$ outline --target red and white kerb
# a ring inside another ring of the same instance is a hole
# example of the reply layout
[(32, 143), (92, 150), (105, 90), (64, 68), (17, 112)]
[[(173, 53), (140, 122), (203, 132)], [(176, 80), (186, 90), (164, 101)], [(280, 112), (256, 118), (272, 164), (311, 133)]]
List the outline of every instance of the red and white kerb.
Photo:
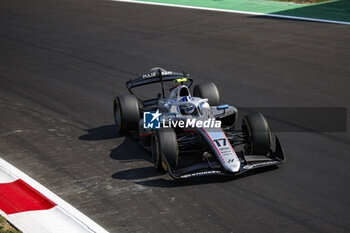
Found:
[(53, 193), (5, 161), (0, 158), (0, 213), (16, 227), (23, 232), (35, 233), (64, 232), (97, 232), (106, 233), (107, 231)]

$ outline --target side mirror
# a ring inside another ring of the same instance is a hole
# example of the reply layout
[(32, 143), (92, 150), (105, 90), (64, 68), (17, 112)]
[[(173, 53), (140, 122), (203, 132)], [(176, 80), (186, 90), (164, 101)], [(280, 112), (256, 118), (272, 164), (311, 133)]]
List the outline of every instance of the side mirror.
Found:
[(217, 106), (217, 110), (221, 110), (226, 109), (230, 106), (227, 104), (223, 104), (225, 105), (221, 105)]

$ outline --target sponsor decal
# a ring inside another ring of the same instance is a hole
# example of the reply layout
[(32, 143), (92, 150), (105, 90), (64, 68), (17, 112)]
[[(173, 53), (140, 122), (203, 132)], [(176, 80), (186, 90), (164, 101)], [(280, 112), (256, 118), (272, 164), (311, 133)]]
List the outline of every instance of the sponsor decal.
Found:
[(193, 173), (180, 176), (182, 177), (180, 178), (185, 178), (197, 176), (208, 175), (216, 174), (220, 174), (222, 172), (214, 170), (212, 171), (206, 171)]
[(265, 162), (253, 164), (246, 165), (242, 168), (248, 170), (250, 169), (253, 169), (259, 167), (267, 166), (277, 164), (275, 161), (268, 161), (270, 162)]
[[(224, 156), (232, 155), (232, 151), (230, 147), (228, 145), (228, 140), (227, 142), (226, 138), (218, 138), (220, 139), (216, 139), (212, 141), (217, 145), (218, 150), (219, 150), (221, 155)], [(228, 163), (234, 162), (234, 159), (230, 159), (229, 158)]]
[(207, 135), (210, 140), (211, 140), (212, 144), (211, 144), (214, 148), (217, 153), (216, 154), (220, 159), (222, 164), (225, 168), (226, 169), (232, 172), (237, 172), (237, 170), (240, 166), (240, 162), (237, 157), (230, 143), (226, 137), (224, 131), (223, 133), (222, 129), (214, 131), (205, 131), (205, 129), (202, 129)]
[[(142, 78), (149, 78), (158, 76), (160, 74), (157, 72), (151, 72), (151, 73), (143, 75), (142, 74)], [(161, 72), (162, 77), (163, 76), (167, 75), (171, 75), (174, 74), (170, 71), (164, 71), (166, 72)]]

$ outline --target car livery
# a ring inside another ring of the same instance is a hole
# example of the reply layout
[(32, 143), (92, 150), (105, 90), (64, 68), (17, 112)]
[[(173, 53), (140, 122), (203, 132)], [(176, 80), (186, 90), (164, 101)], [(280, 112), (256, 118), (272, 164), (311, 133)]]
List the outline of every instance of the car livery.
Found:
[[(285, 162), (285, 156), (277, 136), (272, 137), (267, 121), (261, 113), (252, 113), (243, 117), (240, 129), (236, 129), (238, 110), (233, 106), (221, 103), (218, 88), (211, 82), (196, 84), (191, 94), (190, 89), (194, 81), (188, 73), (168, 71), (161, 68), (153, 68), (150, 72), (126, 83), (129, 94), (120, 95), (115, 97), (113, 105), (115, 124), (120, 134), (128, 133), (139, 142), (141, 146), (151, 153), (153, 163), (156, 169), (160, 171), (166, 170), (172, 178), (179, 179), (200, 176), (219, 175), (235, 176), (254, 169), (276, 166)], [(135, 93), (133, 88), (152, 84), (160, 84), (160, 93), (152, 93), (156, 97), (145, 99)], [(275, 149), (270, 148), (275, 141)], [(170, 88), (165, 87), (170, 84)]]

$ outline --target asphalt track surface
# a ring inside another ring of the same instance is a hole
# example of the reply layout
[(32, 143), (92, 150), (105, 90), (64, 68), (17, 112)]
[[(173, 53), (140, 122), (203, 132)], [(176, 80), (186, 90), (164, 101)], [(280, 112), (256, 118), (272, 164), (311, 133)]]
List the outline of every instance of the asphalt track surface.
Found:
[(111, 232), (350, 232), (350, 169), (350, 132), (327, 133), (317, 132), (280, 132), (279, 136), (288, 157), (287, 163), (277, 169), (235, 179), (213, 177), (177, 182), (153, 170), (149, 155), (131, 138), (118, 135), (113, 125), (112, 104), (114, 96), (126, 92), (124, 84), (127, 80), (145, 72), (155, 65), (172, 70), (190, 72), (197, 82), (212, 80), (219, 87), (223, 101), (239, 106), (254, 107), (350, 107), (350, 31), (348, 26), (193, 10), (103, 1), (47, 1), (1, 0), (0, 5), (0, 152), (2, 157), (50, 189)]

